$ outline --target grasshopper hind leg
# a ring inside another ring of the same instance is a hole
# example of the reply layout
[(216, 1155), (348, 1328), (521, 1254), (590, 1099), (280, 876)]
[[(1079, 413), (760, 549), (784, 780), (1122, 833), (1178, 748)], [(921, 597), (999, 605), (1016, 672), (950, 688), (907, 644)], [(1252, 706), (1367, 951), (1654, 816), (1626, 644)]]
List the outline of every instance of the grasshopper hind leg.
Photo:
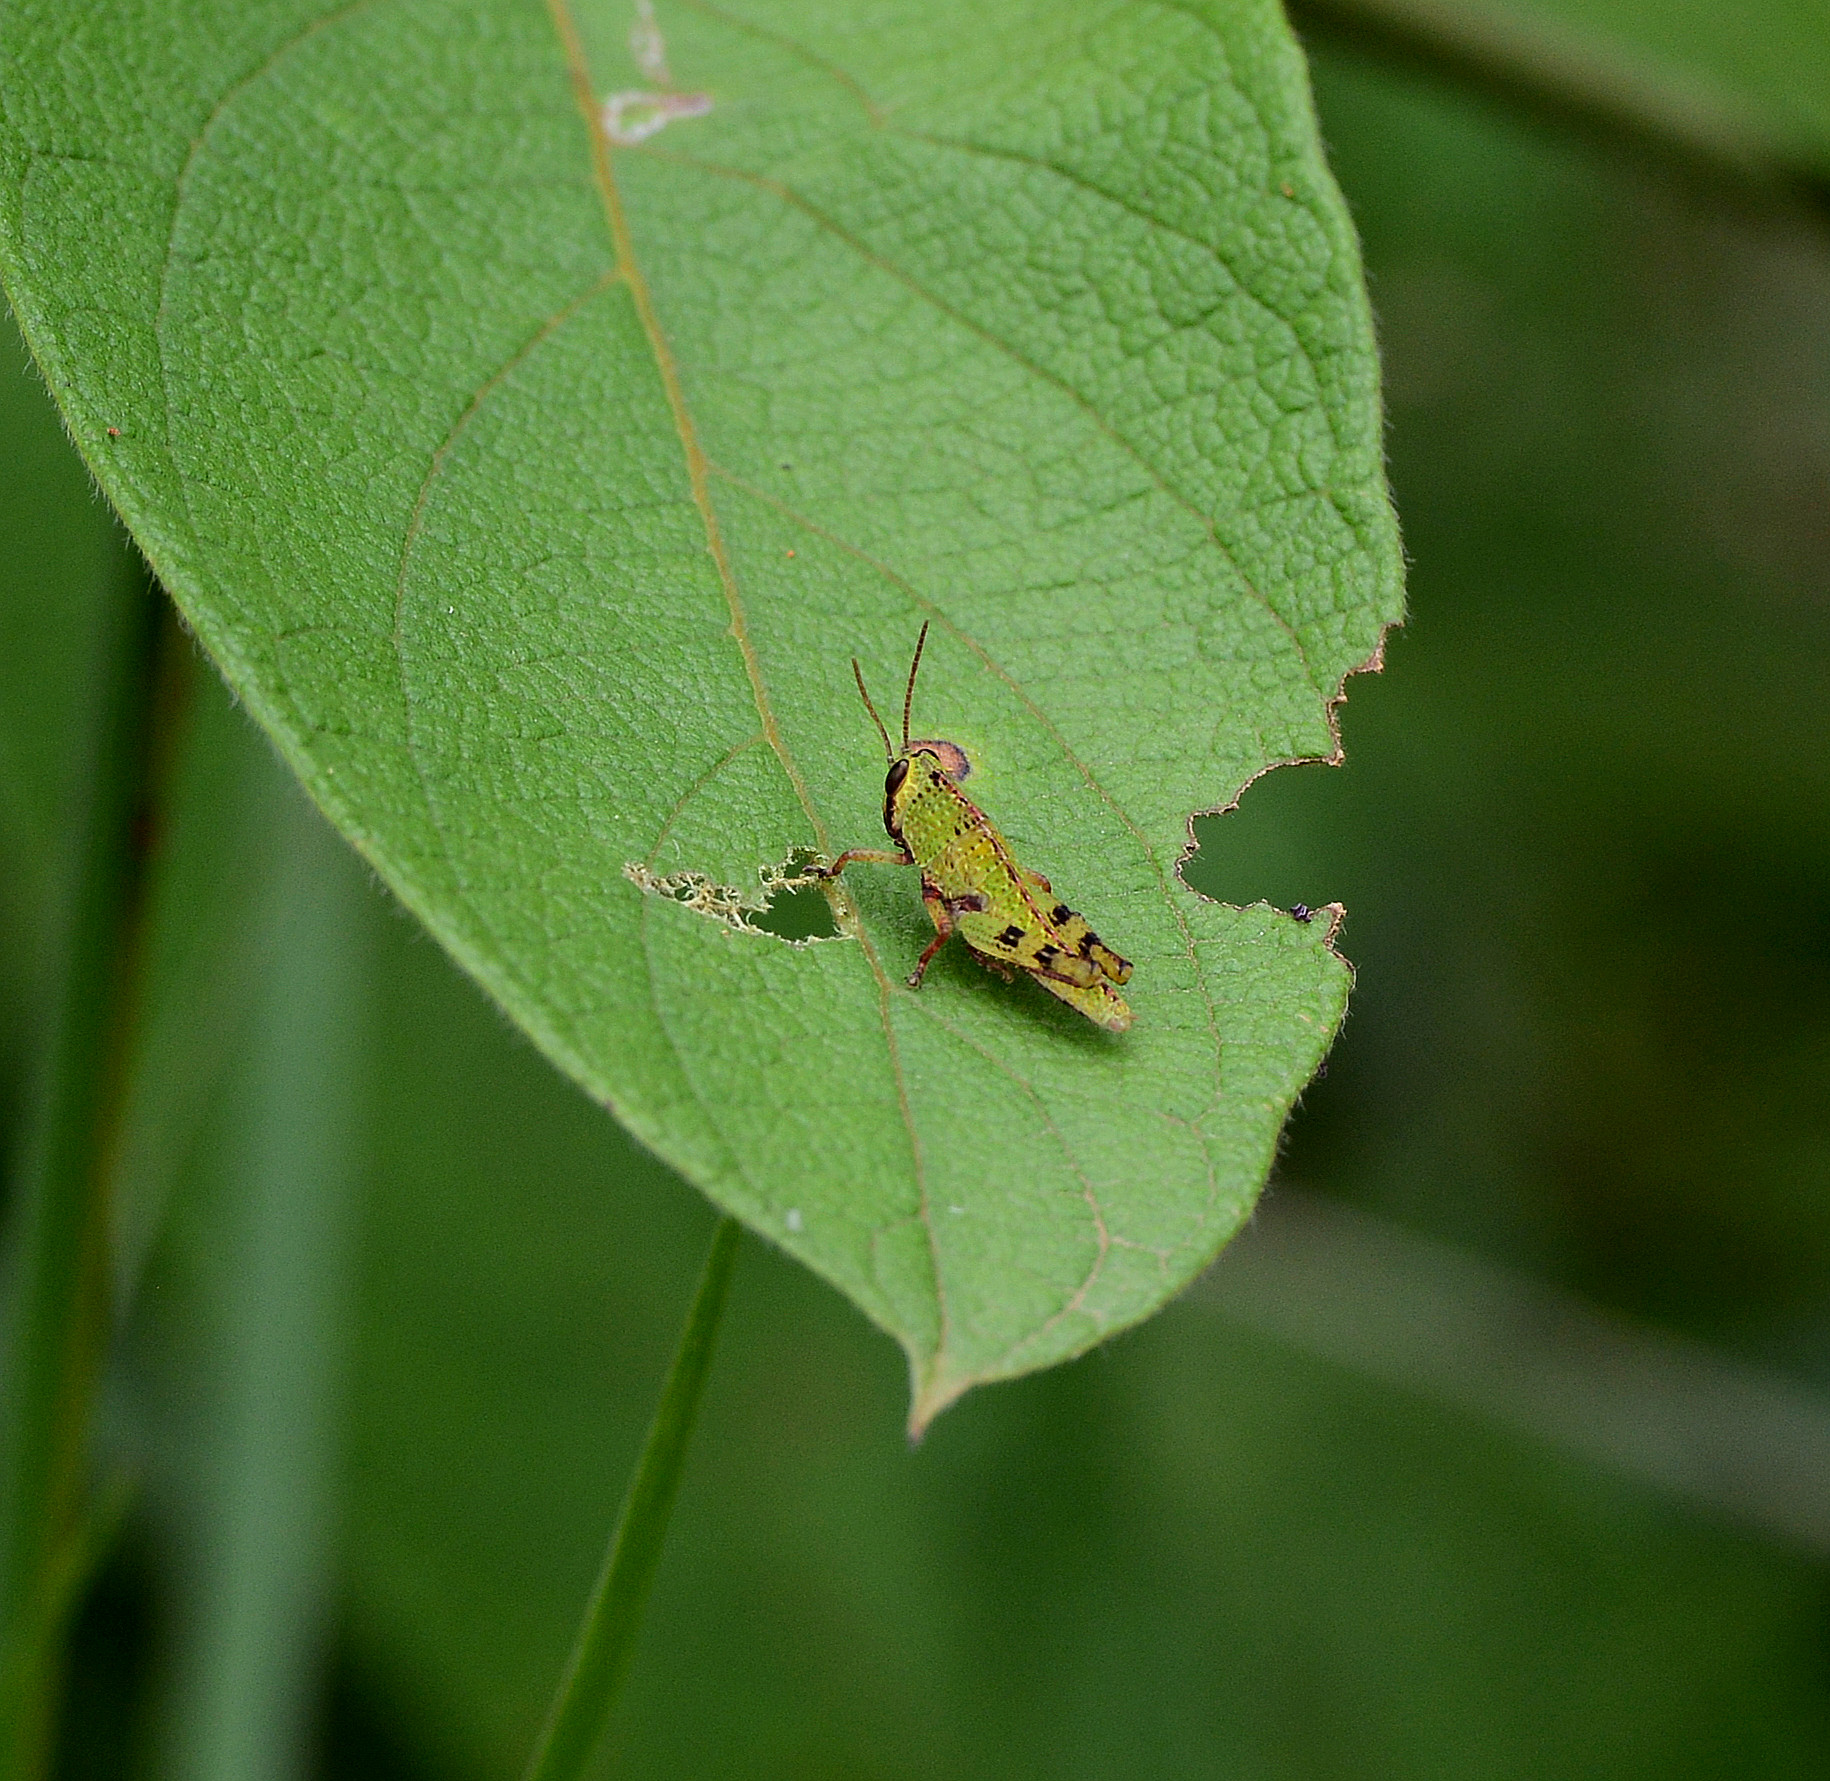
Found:
[(911, 990), (919, 989), (931, 960), (954, 934), (954, 918), (959, 914), (983, 912), (988, 902), (982, 894), (972, 893), (951, 899), (944, 897), (936, 887), (924, 882), (922, 894), (924, 903), (936, 929), (935, 936), (922, 953), (906, 983)]

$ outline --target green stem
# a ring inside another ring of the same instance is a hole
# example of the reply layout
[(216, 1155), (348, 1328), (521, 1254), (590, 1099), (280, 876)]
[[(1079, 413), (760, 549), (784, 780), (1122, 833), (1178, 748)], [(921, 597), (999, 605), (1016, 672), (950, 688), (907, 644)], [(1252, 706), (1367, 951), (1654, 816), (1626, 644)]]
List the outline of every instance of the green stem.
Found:
[(38, 1081), (28, 1107), (12, 1201), (12, 1292), (4, 1421), (0, 1426), (0, 1781), (33, 1781), (45, 1771), (55, 1719), (63, 1625), (77, 1581), (71, 1559), (80, 1544), (93, 1400), (107, 1336), (108, 1172), (122, 1094), (139, 869), (136, 833), (144, 817), (152, 751), (154, 659), (159, 608), (142, 564), (124, 562), (99, 617), (83, 765), (72, 794), (69, 860)]
[(715, 1231), (700, 1282), (639, 1461), (544, 1731), (524, 1781), (572, 1781), (584, 1773), (629, 1667), (644, 1606), (655, 1575), (709, 1365), (738, 1243), (739, 1224), (726, 1216)]

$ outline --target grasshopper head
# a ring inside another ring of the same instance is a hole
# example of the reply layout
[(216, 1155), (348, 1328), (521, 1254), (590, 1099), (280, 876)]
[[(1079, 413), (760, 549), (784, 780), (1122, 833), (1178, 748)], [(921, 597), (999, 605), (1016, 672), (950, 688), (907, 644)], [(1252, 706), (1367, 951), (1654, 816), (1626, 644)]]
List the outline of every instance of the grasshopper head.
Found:
[(938, 779), (956, 783), (971, 772), (971, 763), (964, 750), (952, 742), (925, 740), (912, 743), (892, 759), (886, 773), (884, 807), (884, 826), (892, 837), (900, 839), (902, 834), (901, 808), (905, 801), (916, 794), (923, 785)]
[[(859, 694), (882, 740), (889, 763), (885, 785), (884, 824), (892, 838), (901, 839), (900, 805), (933, 776), (957, 784), (972, 772), (970, 758), (958, 744), (938, 739), (910, 741), (909, 733), (914, 687), (929, 627), (924, 623), (917, 640), (905, 690), (901, 752), (895, 750), (888, 730), (869, 695), (858, 659), (853, 657), (852, 667)], [(912, 770), (916, 781), (910, 785)]]

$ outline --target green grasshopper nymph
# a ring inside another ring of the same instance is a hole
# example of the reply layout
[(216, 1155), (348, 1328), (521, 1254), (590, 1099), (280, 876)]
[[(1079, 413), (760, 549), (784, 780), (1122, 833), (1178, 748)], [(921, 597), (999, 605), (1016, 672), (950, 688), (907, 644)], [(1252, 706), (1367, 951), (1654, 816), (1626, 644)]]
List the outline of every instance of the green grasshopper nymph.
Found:
[(929, 627), (922, 625), (905, 689), (901, 749), (898, 753), (866, 689), (858, 660), (851, 661), (859, 693), (882, 739), (889, 764), (885, 784), (884, 825), (899, 851), (851, 848), (821, 871), (834, 878), (852, 863), (914, 865), (920, 869), (923, 901), (937, 931), (907, 982), (918, 989), (931, 959), (955, 932), (982, 963), (1009, 981), (1019, 969), (1103, 1028), (1120, 1033), (1130, 1026), (1133, 1014), (1114, 986), (1128, 981), (1133, 965), (1104, 945), (1084, 918), (1056, 899), (1048, 879), (1019, 865), (999, 830), (959, 788), (972, 769), (966, 751), (948, 740), (909, 740), (913, 691)]

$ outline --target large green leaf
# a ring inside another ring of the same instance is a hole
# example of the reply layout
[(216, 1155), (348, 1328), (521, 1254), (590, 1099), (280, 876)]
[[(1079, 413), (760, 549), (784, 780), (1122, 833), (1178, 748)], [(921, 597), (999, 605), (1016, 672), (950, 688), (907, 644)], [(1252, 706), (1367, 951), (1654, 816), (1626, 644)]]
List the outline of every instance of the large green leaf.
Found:
[[(37, 4), (6, 14), (0, 246), (16, 307), (82, 448), (226, 674), (336, 822), (542, 1048), (715, 1199), (838, 1284), (909, 1351), (918, 1425), (971, 1383), (1051, 1363), (1150, 1312), (1206, 1262), (1241, 1220), (1345, 1003), (1332, 923), (1207, 903), (1179, 881), (1191, 812), (1224, 803), (1270, 762), (1336, 753), (1330, 706), (1399, 611), (1399, 559), (1380, 469), (1375, 360), (1350, 227), (1318, 153), (1300, 58), (1271, 2), (780, 0), (567, 10), (521, 0)], [(870, 843), (879, 818), (881, 757), (849, 685), (850, 654), (891, 694), (920, 621), (935, 621), (917, 723), (971, 749), (985, 805), (1136, 968), (1130, 1033), (1102, 1033), (1037, 990), (944, 958), (918, 995), (900, 987), (925, 930), (911, 874), (861, 871), (834, 899), (837, 937), (789, 945), (729, 905), (725, 922), (633, 882), (693, 873), (759, 907), (766, 873), (801, 851)], [(613, 144), (598, 101), (655, 88), (710, 101), (622, 107)]]

